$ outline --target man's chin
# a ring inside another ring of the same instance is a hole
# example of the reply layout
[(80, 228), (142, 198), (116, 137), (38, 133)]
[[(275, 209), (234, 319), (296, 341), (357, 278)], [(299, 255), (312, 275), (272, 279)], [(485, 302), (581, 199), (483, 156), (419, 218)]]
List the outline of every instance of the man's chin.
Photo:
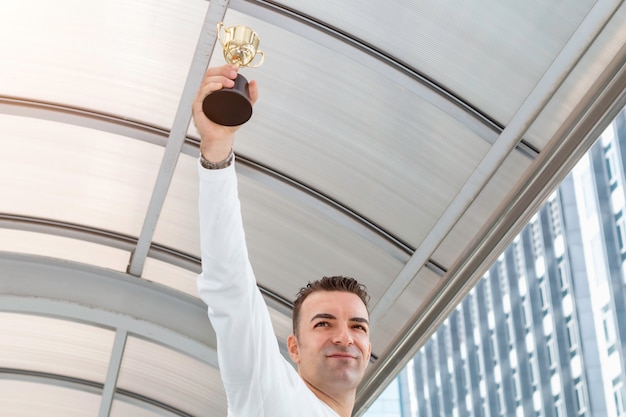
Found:
[(331, 377), (329, 374), (329, 381), (333, 381), (330, 383), (334, 385), (336, 384), (345, 387), (356, 387), (360, 382), (363, 377), (363, 373), (356, 369), (338, 369), (333, 372)]

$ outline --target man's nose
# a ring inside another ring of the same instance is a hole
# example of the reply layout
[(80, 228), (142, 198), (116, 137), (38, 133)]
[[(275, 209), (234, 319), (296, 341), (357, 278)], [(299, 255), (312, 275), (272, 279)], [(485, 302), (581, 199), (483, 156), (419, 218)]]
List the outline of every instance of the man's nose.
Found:
[(333, 343), (338, 345), (347, 346), (351, 345), (355, 342), (348, 326), (338, 326), (333, 336)]

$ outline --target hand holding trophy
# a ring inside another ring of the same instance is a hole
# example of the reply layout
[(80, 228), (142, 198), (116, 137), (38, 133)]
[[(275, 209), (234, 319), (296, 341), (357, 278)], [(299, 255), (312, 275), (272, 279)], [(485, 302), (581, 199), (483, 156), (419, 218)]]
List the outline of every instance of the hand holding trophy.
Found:
[[(248, 121), (252, 114), (252, 106), (248, 92), (248, 80), (239, 73), (232, 88), (224, 88), (208, 95), (204, 100), (202, 106), (203, 113), (212, 121), (223, 126), (238, 126)], [(223, 49), (224, 58), (228, 63), (241, 67), (248, 67), (252, 68), (260, 66), (264, 60), (264, 52), (258, 49), (260, 40), (257, 34), (250, 28), (242, 25), (232, 26), (224, 29), (224, 25), (221, 21), (217, 26), (217, 37)], [(258, 63), (253, 63), (258, 54), (261, 58)], [(224, 34), (222, 37), (222, 29)]]

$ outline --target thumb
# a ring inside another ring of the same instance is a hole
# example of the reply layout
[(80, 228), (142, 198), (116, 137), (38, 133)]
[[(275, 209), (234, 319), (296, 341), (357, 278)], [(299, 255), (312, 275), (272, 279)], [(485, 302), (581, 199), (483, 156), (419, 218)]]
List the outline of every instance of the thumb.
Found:
[(254, 105), (258, 99), (259, 96), (257, 83), (256, 80), (251, 80), (248, 84), (248, 92), (251, 103)]

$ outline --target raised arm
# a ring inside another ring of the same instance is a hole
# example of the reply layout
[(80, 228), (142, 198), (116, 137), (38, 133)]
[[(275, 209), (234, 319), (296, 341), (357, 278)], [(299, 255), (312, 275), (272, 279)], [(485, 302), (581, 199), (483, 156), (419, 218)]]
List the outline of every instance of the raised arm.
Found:
[[(238, 416), (258, 415), (250, 410), (257, 410), (261, 404), (268, 405), (267, 390), (284, 392), (285, 384), (294, 385), (296, 373), (281, 356), (268, 311), (257, 285), (249, 262), (238, 195), (237, 180), (234, 164), (220, 169), (207, 169), (198, 163), (200, 183), (199, 208), (200, 212), (202, 272), (198, 279), (198, 288), (201, 299), (208, 305), (209, 316), (217, 337), (220, 369), (229, 404), (229, 415)], [(227, 127), (214, 124), (205, 117), (201, 108), (202, 99), (209, 93), (231, 85), (237, 73), (233, 67), (226, 66), (209, 70), (193, 106), (194, 121), (202, 138), (201, 147), (202, 156), (211, 163), (222, 162), (230, 156), (236, 127)], [(250, 81), (250, 96), (253, 104), (258, 96), (256, 83)]]
[[(215, 300), (206, 298), (216, 291), (235, 286), (250, 286), (253, 278), (244, 274), (245, 268), (249, 269), (236, 180), (233, 166), (223, 167), (232, 151), (235, 133), (241, 126), (224, 126), (214, 123), (205, 116), (202, 110), (202, 101), (207, 95), (220, 89), (232, 87), (238, 71), (237, 66), (226, 65), (208, 69), (193, 104), (193, 117), (195, 125), (201, 137), (201, 154), (204, 160), (222, 165), (222, 169), (205, 169), (199, 166), (200, 186), (200, 228), (203, 273), (198, 281), (201, 298), (213, 309), (217, 309), (219, 299)], [(253, 80), (250, 84), (250, 94), (252, 103), (256, 102), (258, 95), (256, 84)], [(234, 277), (235, 273), (244, 276)]]

